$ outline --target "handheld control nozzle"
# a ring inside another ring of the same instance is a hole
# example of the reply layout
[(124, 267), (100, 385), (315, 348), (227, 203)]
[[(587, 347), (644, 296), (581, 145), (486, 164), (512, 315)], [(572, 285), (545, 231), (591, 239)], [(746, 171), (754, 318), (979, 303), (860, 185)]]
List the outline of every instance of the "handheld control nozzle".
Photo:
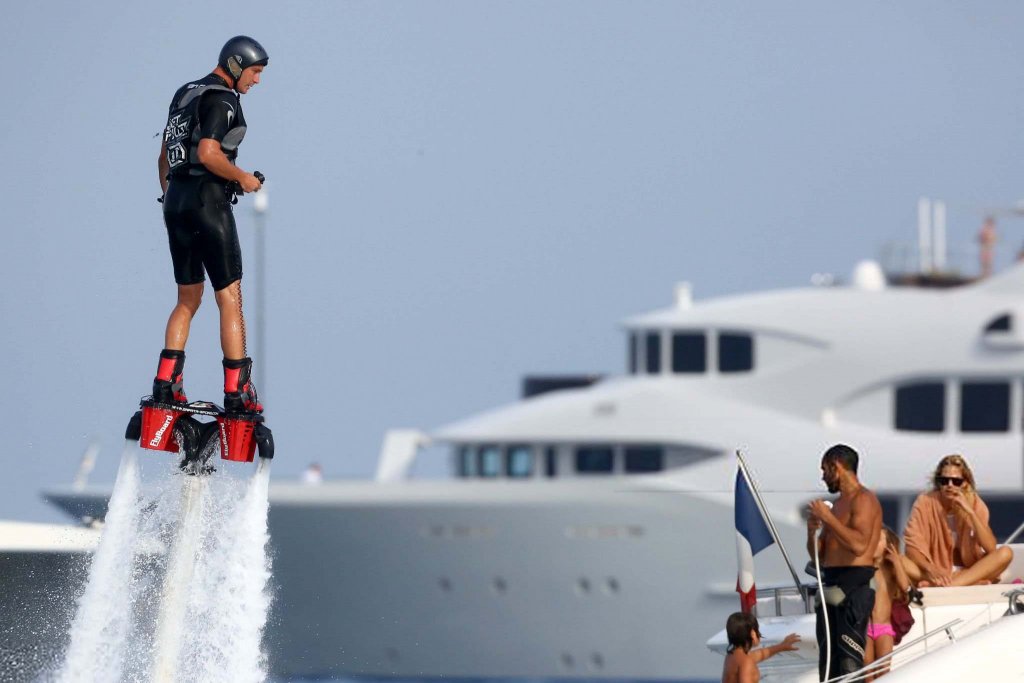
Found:
[[(231, 203), (237, 205), (238, 197), (245, 194), (241, 187), (240, 183), (236, 181), (233, 181), (228, 184), (228, 190), (231, 197)], [(266, 182), (265, 176), (259, 171), (254, 171), (252, 175), (256, 177), (262, 185)]]

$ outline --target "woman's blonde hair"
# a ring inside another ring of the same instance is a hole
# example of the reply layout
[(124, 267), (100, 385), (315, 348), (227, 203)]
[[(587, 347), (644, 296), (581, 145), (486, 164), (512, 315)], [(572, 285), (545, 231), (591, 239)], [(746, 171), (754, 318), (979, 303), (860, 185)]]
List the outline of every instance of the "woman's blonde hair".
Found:
[(938, 491), (942, 488), (938, 485), (938, 480), (944, 467), (951, 466), (960, 467), (967, 486), (964, 489), (965, 493), (973, 493), (976, 489), (972, 470), (963, 456), (958, 454), (952, 454), (944, 457), (940, 460), (933, 474), (931, 482), (934, 490)]

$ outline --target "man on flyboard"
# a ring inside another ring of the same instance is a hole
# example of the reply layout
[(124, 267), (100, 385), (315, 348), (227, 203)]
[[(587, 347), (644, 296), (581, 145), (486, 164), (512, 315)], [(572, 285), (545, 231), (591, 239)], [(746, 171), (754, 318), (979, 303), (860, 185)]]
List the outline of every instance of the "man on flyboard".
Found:
[(220, 330), (224, 372), (224, 407), (228, 413), (259, 413), (263, 411), (251, 378), (252, 360), (247, 355), (241, 288), (242, 266), (240, 246), (232, 210), (236, 194), (255, 192), (262, 188), (263, 176), (245, 171), (235, 164), (238, 148), (247, 130), (239, 98), (257, 84), (269, 60), (266, 50), (250, 36), (236, 36), (222, 47), (217, 66), (211, 74), (179, 87), (171, 102), (159, 158), (159, 174), (164, 215), (177, 290), (177, 302), (167, 322), (164, 345), (153, 387), (153, 399), (163, 404), (187, 403), (182, 380), (186, 344), (192, 320), (200, 304), (204, 287), (204, 269), (209, 275), (220, 314)]

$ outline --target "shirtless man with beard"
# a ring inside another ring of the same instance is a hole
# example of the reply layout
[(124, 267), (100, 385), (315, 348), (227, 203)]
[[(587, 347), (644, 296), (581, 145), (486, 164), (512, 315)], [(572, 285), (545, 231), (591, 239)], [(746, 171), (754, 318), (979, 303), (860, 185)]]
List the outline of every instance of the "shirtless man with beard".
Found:
[[(854, 672), (863, 666), (867, 625), (874, 603), (874, 590), (869, 586), (874, 573), (874, 552), (882, 532), (882, 510), (876, 495), (862, 485), (857, 476), (859, 457), (855, 450), (843, 444), (837, 444), (826, 451), (821, 460), (822, 478), (830, 493), (840, 493), (832, 508), (822, 499), (810, 502), (807, 524), (807, 550), (813, 560), (817, 542), (825, 594), (818, 598), (816, 610), (816, 633), (819, 649), (819, 678), (825, 680)], [(831, 671), (825, 672), (827, 649), (823, 610), (827, 610), (831, 645)], [(819, 527), (823, 532), (816, 538)]]

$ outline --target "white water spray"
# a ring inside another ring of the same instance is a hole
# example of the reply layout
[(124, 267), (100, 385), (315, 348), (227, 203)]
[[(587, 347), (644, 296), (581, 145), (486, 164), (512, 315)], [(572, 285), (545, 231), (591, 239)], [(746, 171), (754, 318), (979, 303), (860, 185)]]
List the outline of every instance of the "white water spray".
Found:
[(163, 579), (156, 630), (155, 651), (151, 680), (157, 683), (174, 683), (178, 678), (176, 673), (178, 656), (185, 627), (185, 613), (189, 588), (195, 569), (198, 546), (202, 533), (203, 501), (207, 488), (206, 477), (190, 476), (183, 481), (181, 497), (181, 516), (176, 538), (170, 552), (169, 563)]
[(97, 681), (115, 681), (120, 679), (125, 656), (124, 644), (131, 630), (131, 604), (130, 593), (141, 508), (139, 504), (140, 481), (134, 444), (128, 441), (123, 452), (113, 493), (109, 501), (104, 530), (91, 562), (89, 577), (72, 625), (70, 644), (58, 680), (69, 683)]
[(191, 583), (187, 609), (191, 623), (204, 623), (203, 628), (189, 630), (182, 640), (181, 679), (203, 683), (228, 680), (240, 683), (257, 683), (267, 676), (265, 657), (261, 650), (262, 634), (270, 604), (268, 585), (271, 574), (267, 546), (269, 538), (267, 531), (269, 461), (260, 460), (256, 475), (243, 488), (226, 479), (214, 480), (204, 511), (202, 548), (196, 559), (195, 579)]
[(258, 682), (266, 679), (266, 659), (260, 647), (270, 605), (267, 517), (270, 461), (260, 460), (255, 475), (247, 480), (235, 479), (220, 471), (210, 476), (184, 476), (176, 470), (162, 472), (159, 481), (142, 496), (135, 448), (128, 444), (109, 507), (104, 530), (76, 616), (64, 665), (57, 678), (60, 682), (97, 681), (221, 681)]

